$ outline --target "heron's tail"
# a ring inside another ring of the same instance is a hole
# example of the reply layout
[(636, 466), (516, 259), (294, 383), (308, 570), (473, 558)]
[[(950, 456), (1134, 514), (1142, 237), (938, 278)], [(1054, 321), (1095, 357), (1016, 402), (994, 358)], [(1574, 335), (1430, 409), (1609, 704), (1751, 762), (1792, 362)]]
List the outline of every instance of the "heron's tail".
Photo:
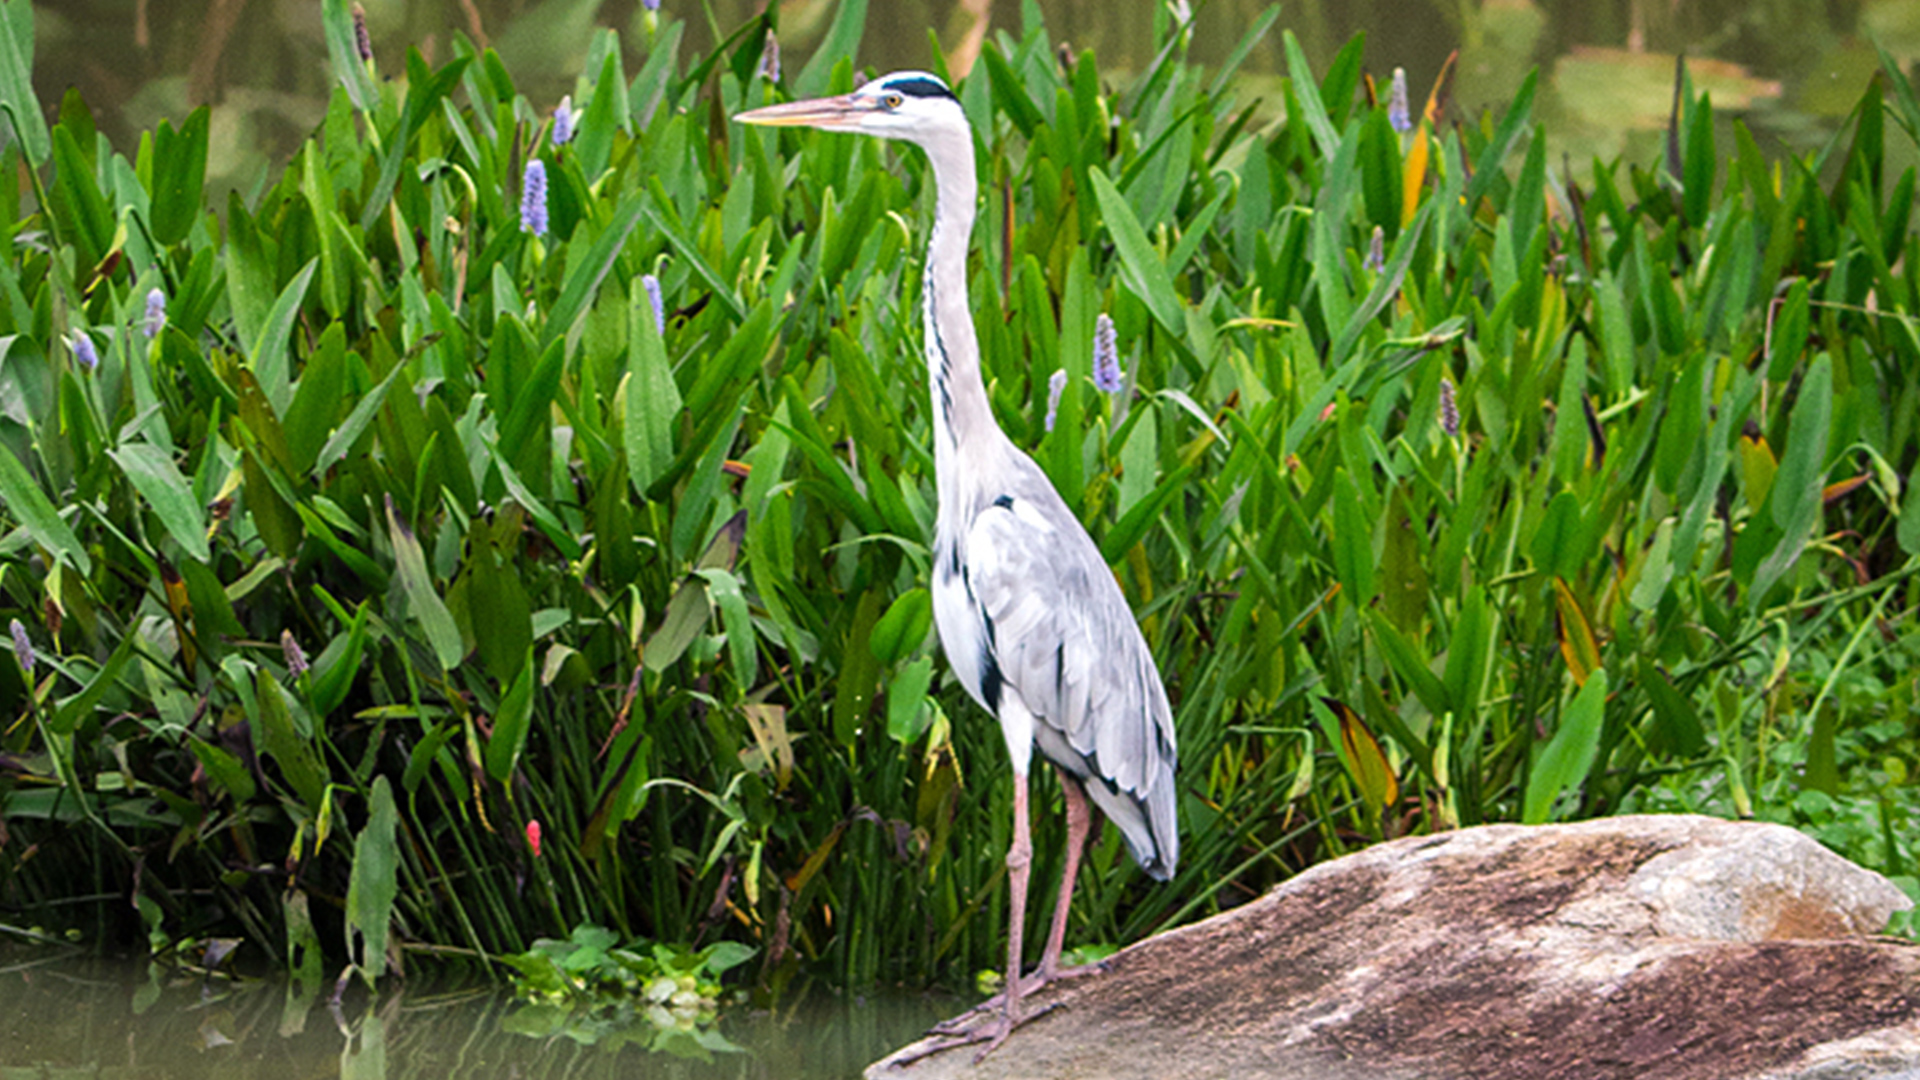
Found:
[(1083, 785), (1089, 798), (1122, 832), (1133, 858), (1147, 875), (1157, 880), (1169, 880), (1176, 870), (1179, 856), (1179, 841), (1176, 813), (1176, 797), (1173, 770), (1168, 768), (1154, 778), (1147, 791), (1135, 794), (1114, 787), (1097, 772), (1083, 779)]

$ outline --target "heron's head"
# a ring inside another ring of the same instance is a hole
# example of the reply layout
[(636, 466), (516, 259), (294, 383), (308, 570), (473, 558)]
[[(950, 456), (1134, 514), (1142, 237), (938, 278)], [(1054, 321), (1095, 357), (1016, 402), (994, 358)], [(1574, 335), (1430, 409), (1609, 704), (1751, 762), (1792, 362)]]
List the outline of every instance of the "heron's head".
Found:
[(905, 71), (882, 76), (845, 95), (775, 105), (744, 112), (733, 118), (744, 123), (780, 126), (806, 126), (827, 130), (859, 132), (887, 138), (910, 140), (926, 148), (953, 139), (970, 140), (965, 112), (945, 81), (927, 72)]

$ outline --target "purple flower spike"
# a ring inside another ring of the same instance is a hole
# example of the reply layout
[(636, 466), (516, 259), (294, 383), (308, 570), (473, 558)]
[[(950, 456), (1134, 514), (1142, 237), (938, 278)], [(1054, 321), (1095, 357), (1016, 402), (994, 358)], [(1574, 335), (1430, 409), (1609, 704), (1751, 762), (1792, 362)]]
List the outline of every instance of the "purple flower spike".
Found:
[(557, 146), (570, 142), (574, 133), (574, 116), (569, 95), (562, 98), (553, 115), (552, 143)]
[(1110, 316), (1103, 312), (1097, 317), (1095, 331), (1092, 376), (1095, 386), (1104, 393), (1113, 394), (1120, 392), (1123, 385), (1123, 375), (1118, 359), (1116, 330)]
[(98, 368), (100, 361), (95, 345), (89, 335), (84, 331), (75, 331), (70, 338), (70, 346), (77, 361), (86, 369), (93, 370)]
[(1405, 69), (1396, 67), (1393, 73), (1389, 95), (1388, 114), (1389, 122), (1396, 132), (1404, 134), (1413, 130), (1414, 125), (1410, 115)]
[(10, 631), (16, 657), (24, 673), (30, 678), (35, 667), (36, 656), (25, 626), (17, 618), (10, 621)]
[(538, 237), (548, 232), (547, 180), (544, 162), (537, 158), (528, 162), (525, 170), (520, 208), (521, 229)]
[(365, 11), (361, 4), (357, 2), (352, 5), (352, 19), (357, 52), (363, 63), (372, 61), (373, 55), (370, 34), (367, 24)]
[(643, 6), (646, 11), (653, 12), (657, 12), (660, 7), (660, 0), (642, 0)]
[(162, 290), (156, 287), (150, 290), (146, 298), (145, 315), (142, 326), (143, 333), (149, 339), (155, 337), (166, 325), (166, 296)]
[(646, 274), (641, 278), (641, 283), (649, 298), (656, 321), (656, 325), (659, 332), (664, 335), (666, 327), (664, 304), (661, 285), (657, 277), (652, 274)]
[(311, 669), (307, 656), (290, 629), (283, 629), (281, 637), (281, 647), (290, 674), (295, 678), (305, 675)]
[(1048, 400), (1044, 426), (1047, 432), (1052, 432), (1056, 425), (1058, 409), (1068, 378), (1065, 369), (1058, 369), (1050, 376)]
[(1439, 390), (1439, 418), (1443, 429), (1450, 438), (1458, 438), (1460, 427), (1460, 419), (1457, 405), (1455, 385), (1449, 376), (1443, 376)]
[(1384, 233), (1382, 227), (1375, 226), (1371, 234), (1368, 247), (1368, 252), (1364, 260), (1364, 267), (1374, 273), (1380, 273), (1385, 266)]

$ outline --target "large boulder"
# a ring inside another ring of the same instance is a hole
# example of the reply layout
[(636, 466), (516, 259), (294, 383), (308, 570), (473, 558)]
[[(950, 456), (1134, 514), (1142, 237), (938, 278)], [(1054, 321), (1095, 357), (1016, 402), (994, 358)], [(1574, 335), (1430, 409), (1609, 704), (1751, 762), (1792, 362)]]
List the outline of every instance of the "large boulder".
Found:
[(1920, 948), (1874, 935), (1909, 901), (1894, 885), (1786, 827), (1688, 816), (1632, 816), (1545, 827), (1490, 826), (1390, 842), (1310, 869), (1250, 904), (1140, 942), (1110, 958), (1106, 973), (1057, 983), (1030, 1001), (1058, 1007), (1022, 1027), (976, 1067), (973, 1047), (944, 1051), (901, 1066), (919, 1043), (868, 1068), (872, 1080), (929, 1080), (940, 1077), (1367, 1078), (1816, 1078), (1920, 1077)]

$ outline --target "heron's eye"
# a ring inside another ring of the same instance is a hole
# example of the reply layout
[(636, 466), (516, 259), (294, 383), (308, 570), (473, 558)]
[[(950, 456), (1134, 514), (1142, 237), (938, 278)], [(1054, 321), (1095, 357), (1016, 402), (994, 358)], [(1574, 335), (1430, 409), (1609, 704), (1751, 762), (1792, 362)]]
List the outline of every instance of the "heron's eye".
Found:
[(904, 98), (899, 92), (888, 92), (883, 99), (885, 106), (890, 110), (896, 110), (902, 106), (904, 102)]

